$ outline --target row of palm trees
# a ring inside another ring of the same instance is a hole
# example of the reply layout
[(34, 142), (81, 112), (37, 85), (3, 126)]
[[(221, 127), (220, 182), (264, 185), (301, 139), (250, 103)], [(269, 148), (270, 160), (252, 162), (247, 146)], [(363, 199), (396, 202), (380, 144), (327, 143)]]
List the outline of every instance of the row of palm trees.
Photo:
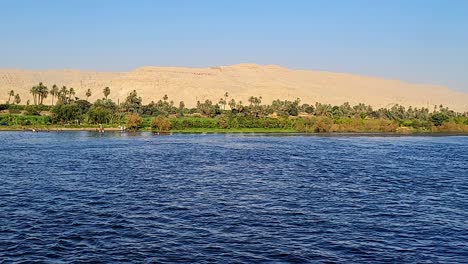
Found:
[[(77, 99), (76, 97), (76, 91), (72, 87), (68, 89), (65, 85), (60, 88), (54, 84), (50, 90), (41, 81), (37, 86), (33, 86), (30, 90), (30, 92), (33, 96), (34, 104), (37, 105), (41, 105), (44, 103), (44, 99), (51, 95), (51, 100), (53, 106), (54, 104), (54, 99), (57, 98), (57, 101), (64, 103), (69, 103)], [(110, 93), (110, 88), (106, 86), (103, 91), (106, 100)], [(92, 95), (91, 89), (88, 89), (85, 94), (88, 100)], [(12, 90), (9, 94), (10, 98), (9, 98), (8, 102), (10, 102), (11, 94)]]

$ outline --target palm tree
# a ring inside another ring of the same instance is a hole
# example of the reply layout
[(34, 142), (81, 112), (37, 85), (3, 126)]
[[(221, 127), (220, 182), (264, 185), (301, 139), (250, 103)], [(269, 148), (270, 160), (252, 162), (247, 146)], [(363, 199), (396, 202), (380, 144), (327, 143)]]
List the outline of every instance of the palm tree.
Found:
[(18, 105), (20, 104), (21, 100), (20, 95), (18, 94), (16, 94), (14, 98), (14, 102)]
[(231, 109), (232, 111), (236, 106), (236, 102), (234, 98), (229, 101), (229, 106)]
[(251, 107), (252, 105), (255, 100), (256, 99), (252, 96), (250, 97), (249, 97), (248, 101), (250, 104)]
[(11, 97), (15, 95), (13, 90), (12, 90), (8, 92), (9, 97), (8, 102), (9, 105), (10, 103), (10, 101)]
[[(74, 89), (74, 88), (71, 87), (69, 90), (69, 102), (74, 100), (76, 99), (75, 97), (76, 93)], [(72, 98), (73, 96), (73, 100)]]
[(41, 106), (43, 103), (43, 99), (47, 97), (49, 92), (47, 87), (43, 85), (43, 84), (41, 81), (37, 87), (37, 93), (39, 97), (39, 99), (38, 101)]
[(239, 101), (236, 106), (237, 109), (243, 109), (244, 108), (243, 103), (242, 101)]
[(38, 90), (37, 86), (33, 86), (30, 90), (30, 93), (33, 95), (34, 105), (37, 105), (37, 98)]
[(58, 94), (58, 99), (60, 99), (61, 103), (65, 104), (68, 103), (67, 100), (68, 94), (69, 92), (66, 86), (63, 86), (60, 90)]
[(228, 101), (229, 93), (227, 92), (225, 92), (224, 97), (224, 102), (223, 107), (224, 105), (224, 110), (225, 110), (227, 103), (228, 105)]
[(50, 92), (51, 96), (52, 94), (52, 105), (54, 105), (54, 97), (59, 95), (59, 89), (57, 85), (55, 83), (52, 87), (51, 91)]
[(218, 103), (221, 105), (223, 105), (223, 110), (225, 110), (227, 102), (226, 103), (226, 99), (222, 98), (220, 98)]
[(111, 92), (109, 87), (105, 87), (103, 90), (103, 94), (104, 94), (106, 101), (110, 93)]
[(91, 90), (89, 88), (86, 93), (87, 100), (87, 102), (89, 98), (92, 94)]

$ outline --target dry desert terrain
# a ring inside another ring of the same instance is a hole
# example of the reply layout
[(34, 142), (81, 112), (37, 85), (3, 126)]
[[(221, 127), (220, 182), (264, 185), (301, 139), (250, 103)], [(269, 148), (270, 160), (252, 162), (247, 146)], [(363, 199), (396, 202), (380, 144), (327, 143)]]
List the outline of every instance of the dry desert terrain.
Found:
[[(41, 82), (50, 88), (54, 84), (61, 86), (73, 87), (77, 92), (76, 97), (85, 98), (85, 93), (88, 88), (92, 91), (91, 101), (103, 97), (102, 89), (108, 85), (111, 89), (110, 99), (122, 101), (132, 90), (136, 90), (146, 103), (159, 100), (166, 93), (176, 104), (183, 100), (187, 106), (194, 106), (197, 100), (211, 99), (216, 102), (227, 91), (232, 99), (241, 100), (245, 103), (250, 96), (262, 96), (264, 104), (276, 99), (283, 99), (293, 100), (300, 97), (302, 102), (312, 104), (318, 101), (323, 103), (340, 104), (347, 102), (354, 104), (362, 102), (377, 107), (389, 107), (396, 103), (407, 106), (426, 107), (432, 108), (436, 104), (442, 104), (458, 111), (468, 111), (468, 93), (458, 92), (442, 86), (415, 84), (400, 81), (354, 75), (350, 74), (303, 70), (294, 70), (272, 65), (238, 64), (238, 65), (203, 68), (163, 67), (143, 67), (127, 72), (99, 72), (72, 70), (52, 70), (40, 71), (9, 69), (0, 69), (0, 102), (5, 102), (8, 98), (7, 91), (13, 90), (21, 96), (23, 103), (32, 98), (29, 92), (31, 87)], [(51, 98), (47, 98), (46, 103), (50, 104)]]

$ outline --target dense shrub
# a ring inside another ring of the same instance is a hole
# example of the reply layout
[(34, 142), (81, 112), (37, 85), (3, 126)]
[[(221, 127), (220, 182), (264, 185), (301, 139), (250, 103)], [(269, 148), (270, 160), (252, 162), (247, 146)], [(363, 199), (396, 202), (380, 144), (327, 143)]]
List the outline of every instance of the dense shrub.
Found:
[(218, 118), (218, 127), (224, 129), (229, 128), (229, 121), (227, 117), (223, 115)]
[(439, 112), (432, 115), (431, 118), (432, 123), (436, 126), (441, 126), (441, 125), (449, 120), (449, 116), (448, 118), (447, 114), (440, 112)]
[(78, 107), (80, 114), (84, 115), (85, 114), (88, 112), (92, 105), (92, 104), (85, 100), (78, 100), (73, 102), (73, 104), (74, 104)]
[(153, 117), (151, 120), (150, 125), (153, 130), (156, 130), (160, 132), (166, 132), (170, 131), (171, 127), (171, 123), (168, 119), (161, 116), (156, 116), (158, 117)]
[(0, 111), (7, 110), (9, 109), (9, 105), (7, 104), (0, 104)]
[(14, 115), (8, 114), (6, 115), (0, 115), (0, 122), (4, 125), (19, 125), (23, 126), (36, 125), (47, 125), (51, 123), (51, 118), (47, 116), (34, 116)]
[(142, 124), (142, 120), (141, 117), (135, 114), (129, 114), (131, 115), (127, 115), (126, 119), (126, 123), (127, 129), (132, 130), (134, 131), (139, 129), (140, 128)]
[(333, 125), (333, 119), (323, 116), (325, 117), (312, 117), (300, 119), (296, 122), (296, 124), (295, 128), (300, 132), (330, 132)]
[(188, 117), (184, 117), (182, 118), (174, 118), (170, 119), (172, 129), (178, 130), (182, 130), (192, 128), (218, 128), (218, 123), (216, 119), (212, 118), (206, 118)]
[(61, 104), (53, 107), (51, 111), (52, 113), (52, 118), (53, 122), (57, 123), (60, 122), (72, 122), (76, 120), (82, 120), (82, 114), (83, 114), (77, 104)]
[(30, 105), (25, 107), (25, 114), (28, 115), (35, 115), (39, 116), (40, 115), (41, 107), (39, 106), (34, 105)]
[(88, 122), (91, 124), (99, 124), (110, 123), (113, 112), (109, 109), (100, 106), (94, 107), (96, 106), (92, 106), (88, 112), (87, 115)]
[(439, 126), (435, 126), (432, 128), (432, 132), (436, 132), (459, 133), (468, 133), (468, 126), (464, 124), (458, 124), (454, 122), (445, 122)]
[(351, 118), (340, 118), (334, 122), (330, 131), (333, 132), (395, 132), (399, 125), (396, 121), (387, 120), (383, 119), (373, 119)]
[(271, 118), (263, 117), (265, 118), (244, 117), (235, 117), (230, 121), (236, 123), (236, 128), (273, 128), (286, 129), (290, 129), (294, 128), (295, 121), (296, 120), (285, 117), (287, 118)]

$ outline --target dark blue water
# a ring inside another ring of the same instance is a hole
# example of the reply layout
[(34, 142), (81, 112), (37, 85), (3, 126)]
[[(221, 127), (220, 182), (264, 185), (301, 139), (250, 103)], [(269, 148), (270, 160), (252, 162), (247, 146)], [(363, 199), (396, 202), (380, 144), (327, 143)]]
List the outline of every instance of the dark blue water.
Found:
[(152, 262), (247, 263), (264, 262), (287, 263), (326, 262), (460, 263), (468, 260), (468, 137), (343, 137), (223, 135), (186, 135), (154, 136), (147, 134), (132, 136), (109, 133), (102, 135), (86, 132), (52, 133), (2, 132), (0, 138), (0, 263), (7, 263), (87, 263)]

